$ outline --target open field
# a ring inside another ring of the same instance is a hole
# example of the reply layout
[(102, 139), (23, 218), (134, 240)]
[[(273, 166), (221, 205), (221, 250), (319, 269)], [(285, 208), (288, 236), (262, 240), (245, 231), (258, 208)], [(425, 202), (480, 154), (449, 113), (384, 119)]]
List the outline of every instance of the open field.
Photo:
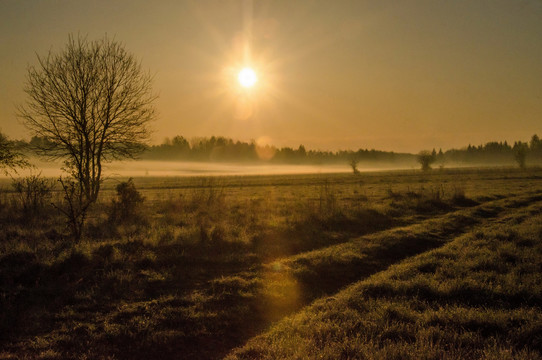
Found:
[[(449, 169), (424, 173), (417, 171), (374, 172), (361, 174), (322, 174), (204, 177), (140, 177), (133, 181), (146, 200), (123, 221), (114, 216), (112, 201), (120, 178), (105, 181), (100, 200), (91, 213), (86, 238), (75, 245), (65, 234), (63, 219), (48, 205), (29, 220), (6, 180), (0, 198), (0, 358), (86, 359), (213, 359), (217, 358), (240, 359), (314, 358), (335, 359), (533, 359), (542, 358), (542, 169)], [(59, 194), (53, 191), (52, 201), (58, 201)]]

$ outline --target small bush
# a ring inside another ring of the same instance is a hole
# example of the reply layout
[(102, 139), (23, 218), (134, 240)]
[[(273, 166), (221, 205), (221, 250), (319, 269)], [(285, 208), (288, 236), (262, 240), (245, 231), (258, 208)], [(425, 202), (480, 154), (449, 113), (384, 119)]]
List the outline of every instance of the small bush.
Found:
[(119, 223), (140, 221), (142, 219), (141, 206), (144, 201), (144, 198), (136, 188), (131, 177), (128, 181), (119, 183), (116, 188), (117, 194), (117, 198), (112, 200), (112, 203), (110, 213), (110, 220)]
[(62, 195), (63, 201), (57, 205), (53, 205), (66, 217), (66, 226), (70, 229), (71, 235), (75, 241), (79, 241), (82, 237), (88, 209), (91, 203), (87, 201), (83, 201), (82, 187), (80, 186), (73, 180), (64, 178), (61, 176), (58, 180), (62, 189), (63, 197)]
[(25, 217), (34, 217), (43, 214), (46, 206), (51, 196), (51, 192), (53, 185), (51, 181), (42, 177), (39, 175), (31, 175), (26, 177), (14, 179), (11, 186), (14, 188), (16, 195), (16, 200), (21, 208)]

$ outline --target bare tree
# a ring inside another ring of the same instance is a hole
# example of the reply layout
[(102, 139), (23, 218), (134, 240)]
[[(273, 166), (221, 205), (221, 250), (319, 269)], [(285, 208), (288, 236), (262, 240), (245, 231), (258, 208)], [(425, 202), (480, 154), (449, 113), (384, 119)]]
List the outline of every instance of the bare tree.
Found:
[(144, 147), (149, 135), (148, 125), (156, 113), (152, 104), (156, 97), (151, 92), (152, 77), (142, 70), (141, 64), (117, 42), (106, 37), (96, 41), (89, 41), (85, 38), (70, 36), (64, 50), (57, 53), (49, 52), (46, 57), (38, 57), (38, 65), (29, 67), (25, 91), (28, 96), (27, 102), (19, 108), (19, 115), (34, 135), (45, 138), (37, 152), (48, 158), (64, 160), (65, 168), (71, 176), (71, 180), (61, 179), (68, 205), (65, 211), (76, 238), (80, 238), (87, 210), (97, 199), (102, 179), (103, 164), (111, 160), (135, 157)]
[(352, 157), (349, 162), (349, 166), (351, 167), (354, 174), (359, 174), (358, 166), (359, 160), (354, 157)]
[(427, 150), (424, 150), (419, 152), (417, 156), (417, 160), (420, 164), (423, 171), (427, 171), (431, 169), (431, 165), (435, 162), (436, 158), (433, 153)]

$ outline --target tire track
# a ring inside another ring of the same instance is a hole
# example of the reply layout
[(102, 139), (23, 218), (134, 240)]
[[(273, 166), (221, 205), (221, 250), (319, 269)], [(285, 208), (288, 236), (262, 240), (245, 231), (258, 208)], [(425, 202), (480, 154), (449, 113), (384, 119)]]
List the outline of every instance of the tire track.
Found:
[[(367, 284), (365, 275), (359, 279), (343, 286), (341, 291), (333, 292), (332, 297), (323, 297), (292, 316), (280, 321), (270, 332), (266, 332), (251, 340), (243, 347), (233, 350), (228, 359), (271, 358), (269, 354), (283, 354), (280, 344), (292, 342), (287, 333), (301, 335), (294, 329), (302, 323), (300, 333), (311, 333), (310, 329), (319, 325), (325, 327), (329, 319), (339, 319), (345, 303), (357, 303), (362, 293), (369, 297), (382, 297), (386, 299), (398, 295), (376, 280)], [(410, 239), (418, 237), (439, 244), (435, 248), (458, 241), (466, 244), (478, 238), (477, 234), (471, 235), (467, 233), (478, 231), (482, 234), (490, 229), (517, 226), (535, 216), (540, 216), (542, 209), (542, 197), (540, 193), (532, 196), (518, 196), (482, 205), (460, 214), (444, 216), (440, 223), (423, 222), (414, 227), (416, 231)], [(482, 291), (478, 294), (465, 294), (452, 291), (441, 294), (434, 294), (425, 289), (426, 294), (415, 288), (409, 293), (405, 290), (404, 296), (437, 299), (437, 304), (444, 304), (449, 296), (449, 302), (466, 306), (472, 303), (487, 308), (488, 295)], [(369, 257), (384, 253), (384, 248), (377, 250), (372, 246), (361, 250), (360, 239), (356, 239), (348, 246), (352, 249), (357, 248), (365, 253), (370, 264), (377, 265), (382, 262)], [(416, 256), (405, 255), (399, 260), (387, 266), (384, 270), (395, 264), (405, 272), (403, 265), (417, 267), (416, 258), (424, 256), (432, 256), (433, 252), (426, 254), (422, 251)], [(299, 256), (294, 259), (284, 259), (284, 266), (289, 263), (289, 271), (294, 273), (297, 266), (309, 266), (308, 263), (298, 265), (303, 256)], [(513, 304), (518, 303), (517, 294), (513, 294), (507, 297), (498, 292), (498, 301)], [(465, 226), (453, 224), (452, 219), (458, 216), (471, 216), (470, 222)], [(528, 306), (539, 304), (538, 300), (522, 295), (521, 304)], [(394, 277), (398, 270), (382, 271), (382, 278), (387, 279), (394, 283)], [(366, 241), (384, 240), (388, 246), (392, 243), (381, 234), (369, 237)], [(324, 311), (327, 306), (334, 306), (335, 315), (329, 315)], [(311, 259), (322, 254), (315, 251), (305, 256)], [(315, 333), (315, 337), (328, 335), (320, 333)], [(381, 272), (375, 268), (371, 275)], [(495, 302), (497, 311), (500, 303)], [(446, 233), (447, 230), (452, 230), (453, 234)], [(422, 229), (425, 224), (428, 229)], [(393, 235), (400, 236), (399, 232)], [(336, 250), (341, 247), (332, 247)]]
[(457, 237), (479, 227), (484, 227), (493, 222), (501, 222), (520, 208), (542, 201), (542, 193), (536, 193), (491, 201), (468, 209), (463, 209), (407, 226), (387, 230), (356, 238), (347, 242), (281, 259), (265, 265), (261, 275), (262, 286), (259, 292), (252, 301), (253, 312), (249, 327), (252, 331), (254, 336), (268, 328), (271, 324), (300, 310), (319, 298), (331, 295), (352, 284), (384, 270), (406, 259), (445, 245)]

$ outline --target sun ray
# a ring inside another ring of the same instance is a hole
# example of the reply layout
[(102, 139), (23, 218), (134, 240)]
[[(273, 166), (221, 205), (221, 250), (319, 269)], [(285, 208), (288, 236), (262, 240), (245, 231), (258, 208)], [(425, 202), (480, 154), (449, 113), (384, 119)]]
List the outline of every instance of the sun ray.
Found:
[(276, 117), (280, 113), (279, 108), (290, 107), (294, 112), (310, 117), (319, 122), (333, 114), (326, 114), (319, 106), (294, 91), (296, 82), (302, 80), (295, 77), (288, 77), (288, 69), (315, 53), (341, 39), (341, 31), (330, 33), (316, 41), (299, 47), (286, 49), (275, 43), (267, 43), (270, 45), (253, 48), (253, 42), (256, 41), (254, 5), (252, 0), (244, 0), (241, 5), (241, 22), (239, 32), (229, 34), (219, 31), (216, 25), (209, 21), (203, 12), (195, 5), (196, 15), (204, 27), (206, 32), (212, 35), (217, 50), (225, 56), (217, 57), (197, 49), (190, 50), (210, 66), (210, 73), (200, 74), (214, 91), (205, 92), (204, 97), (217, 103), (215, 109), (206, 115), (214, 119), (223, 118), (242, 120), (250, 119), (253, 123)]

